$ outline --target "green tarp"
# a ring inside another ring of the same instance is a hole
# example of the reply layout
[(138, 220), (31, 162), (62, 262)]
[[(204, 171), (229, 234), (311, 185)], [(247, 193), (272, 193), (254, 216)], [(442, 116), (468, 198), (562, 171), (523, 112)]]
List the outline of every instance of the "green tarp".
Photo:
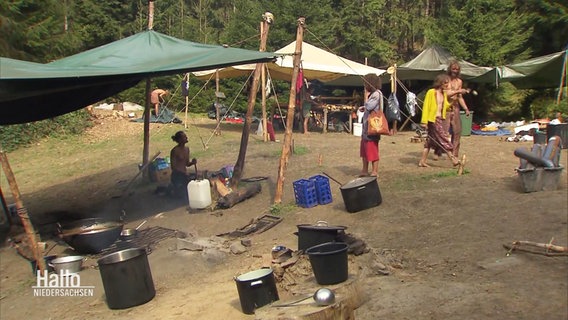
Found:
[(272, 53), (196, 43), (175, 38), (151, 30), (142, 32), (97, 48), (61, 59), (48, 64), (40, 64), (4, 58), (0, 58), (0, 125), (23, 123), (46, 119), (80, 109), (131, 87), (146, 78), (243, 64), (273, 61), (277, 55)]
[[(455, 59), (450, 52), (443, 48), (435, 45), (434, 45), (422, 51), (416, 58), (401, 65), (396, 68), (397, 78), (404, 80), (434, 80), (438, 74), (446, 72), (450, 61), (455, 60), (459, 62), (461, 69), (461, 77), (466, 80), (477, 78), (491, 71), (493, 68), (478, 66), (472, 63), (462, 60)], [(490, 78), (487, 82), (491, 82)]]

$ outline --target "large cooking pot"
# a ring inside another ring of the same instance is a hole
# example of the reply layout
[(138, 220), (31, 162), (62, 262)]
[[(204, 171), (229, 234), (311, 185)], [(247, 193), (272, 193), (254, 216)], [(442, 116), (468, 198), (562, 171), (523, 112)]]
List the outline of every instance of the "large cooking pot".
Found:
[(98, 253), (113, 244), (119, 237), (123, 229), (124, 225), (121, 221), (111, 221), (100, 218), (87, 218), (59, 225), (59, 237), (79, 253), (88, 254)]
[(303, 224), (297, 225), (298, 231), (298, 250), (306, 250), (311, 247), (324, 243), (338, 241), (339, 235), (343, 233), (346, 228), (345, 226), (329, 226), (327, 222), (319, 221), (314, 225), (308, 224)]
[(352, 213), (356, 212), (380, 205), (382, 201), (382, 198), (376, 177), (359, 177), (341, 186), (340, 188), (346, 209), (348, 212)]

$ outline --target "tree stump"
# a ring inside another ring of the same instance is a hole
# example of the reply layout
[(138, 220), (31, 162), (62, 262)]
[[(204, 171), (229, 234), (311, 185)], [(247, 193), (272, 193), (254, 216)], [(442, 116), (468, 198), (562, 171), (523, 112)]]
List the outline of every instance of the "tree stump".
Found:
[[(290, 299), (277, 301), (271, 304), (255, 310), (255, 319), (260, 320), (276, 319), (283, 320), (295, 320), (300, 319), (305, 320), (350, 319), (354, 319), (354, 311), (359, 307), (365, 303), (367, 298), (358, 278), (352, 275), (345, 282), (335, 285), (324, 286), (334, 291), (335, 295), (335, 303), (328, 306), (318, 306), (312, 298), (296, 303), (298, 296)], [(311, 278), (311, 280), (299, 285), (305, 296), (312, 294), (322, 287)]]

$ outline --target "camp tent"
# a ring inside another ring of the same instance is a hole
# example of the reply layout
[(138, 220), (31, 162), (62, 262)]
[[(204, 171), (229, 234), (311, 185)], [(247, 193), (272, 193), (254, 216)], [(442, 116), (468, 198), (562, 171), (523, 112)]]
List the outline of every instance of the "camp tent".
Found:
[(53, 117), (77, 110), (129, 88), (135, 85), (144, 78), (252, 63), (273, 61), (277, 55), (269, 52), (264, 52), (196, 43), (171, 37), (152, 30), (148, 30), (114, 42), (46, 64), (40, 64), (4, 58), (0, 59), (0, 125), (30, 122)]
[[(376, 68), (352, 61), (319, 48), (304, 41), (302, 44), (302, 56), (301, 63), (303, 75), (306, 79), (327, 82), (345, 77), (351, 76), (353, 81), (355, 81), (362, 85), (361, 77), (370, 73), (381, 75), (386, 70)], [(291, 81), (294, 67), (293, 62), (293, 55), (295, 51), (295, 41), (274, 52), (280, 56), (272, 63), (267, 64), (268, 73), (272, 79)], [(220, 69), (219, 78), (227, 78), (241, 76), (248, 76), (255, 69), (255, 65), (243, 65)], [(206, 80), (215, 77), (216, 69), (199, 72), (192, 72), (198, 79)]]
[[(399, 80), (434, 80), (437, 75), (446, 71), (450, 61), (455, 60), (459, 62), (461, 69), (461, 77), (466, 80), (475, 81), (475, 79), (493, 70), (494, 68), (478, 66), (472, 63), (454, 58), (448, 50), (436, 45), (432, 45), (424, 50), (415, 58), (401, 65), (396, 68), (396, 75)], [(480, 81), (489, 82), (494, 82), (493, 77), (485, 77)]]

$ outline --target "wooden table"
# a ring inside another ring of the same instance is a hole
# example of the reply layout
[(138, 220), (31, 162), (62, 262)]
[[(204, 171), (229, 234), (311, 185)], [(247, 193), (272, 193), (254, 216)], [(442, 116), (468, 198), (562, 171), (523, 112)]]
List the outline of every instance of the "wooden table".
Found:
[(349, 124), (348, 128), (348, 132), (352, 134), (352, 124), (353, 122), (352, 117), (352, 113), (357, 111), (358, 107), (349, 105), (323, 104), (321, 107), (323, 111), (323, 133), (327, 133), (328, 123), (328, 114), (331, 110), (331, 112), (339, 112), (348, 113)]

